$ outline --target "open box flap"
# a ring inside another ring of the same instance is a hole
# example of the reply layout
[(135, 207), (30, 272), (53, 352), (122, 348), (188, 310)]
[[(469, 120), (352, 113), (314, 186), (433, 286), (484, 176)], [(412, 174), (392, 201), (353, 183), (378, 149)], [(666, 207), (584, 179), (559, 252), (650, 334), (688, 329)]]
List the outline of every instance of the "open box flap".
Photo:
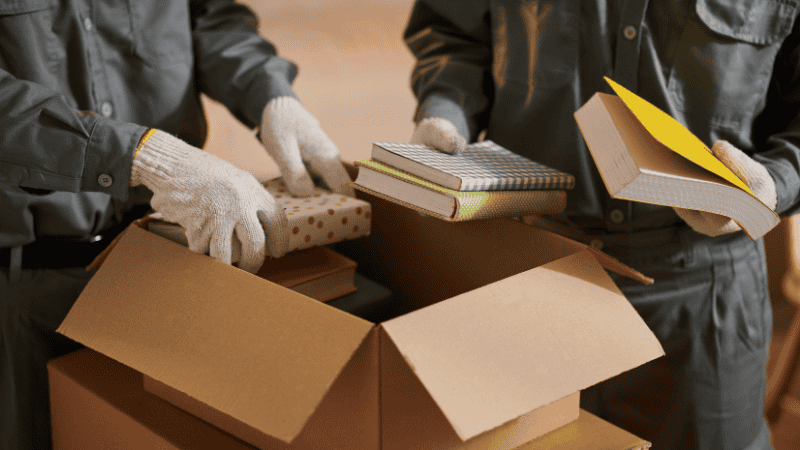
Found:
[(560, 223), (541, 216), (527, 216), (521, 222), (533, 227), (540, 233), (548, 235), (548, 238), (558, 242), (560, 247), (572, 249), (572, 251), (579, 251), (585, 248), (589, 249), (598, 261), (605, 269), (638, 281), (644, 284), (653, 284), (653, 278), (647, 276), (596, 248), (577, 241), (580, 237), (581, 232)]
[(319, 302), (187, 249), (132, 225), (126, 231), (85, 289), (57, 331), (193, 397), (214, 408), (287, 443), (297, 436), (328, 390), (374, 325)]
[(647, 362), (664, 354), (659, 342), (588, 249), (385, 322), (382, 326), (462, 440), (466, 440), (544, 405)]

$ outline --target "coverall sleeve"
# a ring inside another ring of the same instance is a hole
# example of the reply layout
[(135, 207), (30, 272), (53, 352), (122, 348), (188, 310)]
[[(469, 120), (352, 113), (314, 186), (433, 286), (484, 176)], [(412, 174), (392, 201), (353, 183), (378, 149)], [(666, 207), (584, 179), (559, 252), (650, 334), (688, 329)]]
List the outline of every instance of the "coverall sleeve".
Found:
[(777, 193), (777, 203), (776, 212), (783, 216), (797, 214), (800, 210), (800, 20), (795, 20), (794, 28), (791, 35), (786, 40), (778, 53), (765, 109), (756, 122), (754, 141), (759, 152), (753, 155), (754, 159), (765, 166), (775, 182)]
[(484, 0), (451, 1), (447, 0), (417, 0), (414, 5), (404, 35), (405, 42), (417, 61), (412, 73), (411, 86), (419, 102), (414, 119), (416, 123), (425, 118), (438, 117), (449, 119), (470, 142), (475, 140), (478, 134), (485, 126), (485, 114), (491, 105), (493, 88), (491, 73), (492, 55), (491, 27), (489, 21), (489, 2)]
[[(15, 190), (22, 188), (76, 192), (83, 191), (103, 192), (120, 199), (127, 199), (133, 152), (146, 127), (109, 120), (95, 113), (73, 109), (59, 93), (40, 84), (19, 79), (0, 68), (0, 189)], [(110, 185), (99, 182), (100, 175), (110, 175), (113, 181)]]
[(202, 91), (226, 106), (237, 119), (250, 128), (255, 128), (261, 121), (261, 116), (266, 105), (272, 99), (283, 96), (296, 97), (290, 86), (297, 74), (297, 68), (293, 63), (278, 57), (275, 47), (259, 35), (257, 18), (250, 9), (231, 0), (191, 1), (192, 33), (197, 77)]

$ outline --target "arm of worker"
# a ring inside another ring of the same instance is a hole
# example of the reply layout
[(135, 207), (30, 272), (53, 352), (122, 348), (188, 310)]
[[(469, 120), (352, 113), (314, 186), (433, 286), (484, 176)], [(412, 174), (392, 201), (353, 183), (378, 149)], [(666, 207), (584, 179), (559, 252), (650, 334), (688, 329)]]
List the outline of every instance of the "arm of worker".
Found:
[[(0, 69), (0, 148), (0, 189), (36, 191), (101, 192), (123, 200), (127, 197), (131, 186), (144, 184), (154, 192), (153, 206), (166, 208), (166, 219), (181, 223), (191, 231), (190, 242), (195, 251), (209, 251), (213, 257), (229, 263), (233, 245), (240, 246), (243, 257), (240, 267), (251, 272), (259, 268), (266, 254), (281, 256), (289, 245), (285, 214), (250, 174), (162, 132), (153, 132), (149, 144), (138, 146), (148, 129), (143, 126), (106, 119), (95, 113), (73, 109), (60, 94), (40, 84), (18, 79)], [(269, 231), (266, 238), (261, 224)], [(134, 165), (134, 152), (139, 151)]]
[(346, 195), (353, 195), (350, 178), (341, 161), (339, 150), (323, 131), (318, 121), (304, 108), (291, 88), (298, 69), (293, 63), (278, 57), (275, 47), (258, 34), (256, 17), (249, 9), (230, 0), (191, 1), (193, 40), (198, 78), (202, 90), (212, 98), (221, 102), (246, 126), (259, 129), (259, 137), (265, 149), (276, 162), (290, 192), (297, 196), (307, 196), (313, 194), (313, 184), (309, 171), (317, 173), (331, 190)]
[(487, 97), (487, 87), (491, 82), (491, 28), (488, 22), (489, 2), (484, 0), (473, 0), (458, 2), (443, 0), (418, 0), (414, 4), (404, 35), (405, 43), (416, 59), (411, 81), (412, 89), (418, 100), (418, 105), (414, 119), (416, 126), (410, 142), (424, 144), (449, 153), (462, 149), (466, 143), (474, 141), (485, 124), (484, 114), (492, 101)]
[(0, 160), (0, 189), (16, 191), (20, 189), (75, 192), (86, 191), (102, 192), (119, 199), (126, 199), (128, 195), (133, 151), (146, 128), (135, 124), (118, 122), (87, 111), (76, 110), (66, 102), (61, 94), (40, 84), (19, 79), (0, 68)]
[[(712, 152), (747, 184), (761, 200), (783, 217), (800, 213), (800, 21), (795, 21), (794, 29), (784, 42), (777, 56), (766, 105), (756, 123), (753, 140), (756, 151), (749, 155), (724, 141), (718, 141), (712, 148)], [(709, 213), (679, 209), (675, 211), (695, 230), (707, 235), (715, 236), (739, 230), (739, 226), (727, 218)]]
[(777, 200), (775, 211), (783, 217), (800, 213), (800, 20), (795, 20), (792, 32), (787, 38), (779, 51), (771, 82), (768, 99), (763, 112), (757, 123), (755, 142), (757, 152), (752, 155), (753, 160), (764, 166), (776, 185)]

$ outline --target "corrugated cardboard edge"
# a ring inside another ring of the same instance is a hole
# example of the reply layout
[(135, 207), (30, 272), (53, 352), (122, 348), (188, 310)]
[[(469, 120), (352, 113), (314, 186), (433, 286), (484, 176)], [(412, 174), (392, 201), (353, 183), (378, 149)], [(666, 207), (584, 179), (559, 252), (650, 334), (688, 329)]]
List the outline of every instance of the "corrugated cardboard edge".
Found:
[(592, 246), (586, 246), (589, 250), (602, 266), (608, 270), (635, 280), (647, 285), (653, 284), (655, 280), (628, 266), (616, 259)]
[(564, 246), (572, 247), (577, 251), (588, 248), (590, 252), (594, 255), (598, 262), (607, 270), (643, 283), (649, 285), (654, 283), (654, 279), (645, 275), (638, 271), (630, 267), (618, 260), (596, 248), (577, 241), (552, 230), (538, 227), (535, 225), (527, 225), (533, 226), (542, 232), (549, 234), (555, 239), (560, 240)]

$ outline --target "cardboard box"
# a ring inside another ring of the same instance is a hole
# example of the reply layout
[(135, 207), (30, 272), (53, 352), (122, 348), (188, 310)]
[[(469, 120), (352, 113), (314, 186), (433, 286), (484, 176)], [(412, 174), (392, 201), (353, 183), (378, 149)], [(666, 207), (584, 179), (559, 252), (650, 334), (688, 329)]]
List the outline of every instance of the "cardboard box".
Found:
[(47, 366), (50, 388), (53, 446), (53, 450), (80, 450), (93, 449), (138, 450), (149, 449), (172, 450), (219, 450), (253, 450), (253, 447), (145, 391), (142, 385), (142, 374), (90, 349), (83, 349), (49, 361)]
[[(54, 450), (102, 449), (133, 450), (161, 449), (165, 450), (250, 449), (254, 448), (182, 410), (161, 400), (142, 388), (142, 374), (90, 349), (83, 349), (50, 361), (48, 367), (50, 381)], [(519, 450), (643, 450), (649, 448), (649, 443), (581, 409), (578, 419), (565, 426), (544, 435), (522, 446)]]
[(472, 449), (495, 443), (498, 448), (513, 448), (578, 417), (577, 391), (663, 355), (659, 343), (602, 267), (647, 281), (640, 274), (592, 248), (512, 220), (490, 220), (452, 224), (421, 216), (407, 209), (364, 195), (374, 208), (371, 236), (337, 245), (337, 250), (357, 261), (364, 274), (392, 290), (394, 297), (407, 303), (411, 312), (376, 325), (189, 250), (134, 226), (124, 232), (62, 324), (58, 331), (149, 376), (165, 397), (248, 442), (263, 448)]

